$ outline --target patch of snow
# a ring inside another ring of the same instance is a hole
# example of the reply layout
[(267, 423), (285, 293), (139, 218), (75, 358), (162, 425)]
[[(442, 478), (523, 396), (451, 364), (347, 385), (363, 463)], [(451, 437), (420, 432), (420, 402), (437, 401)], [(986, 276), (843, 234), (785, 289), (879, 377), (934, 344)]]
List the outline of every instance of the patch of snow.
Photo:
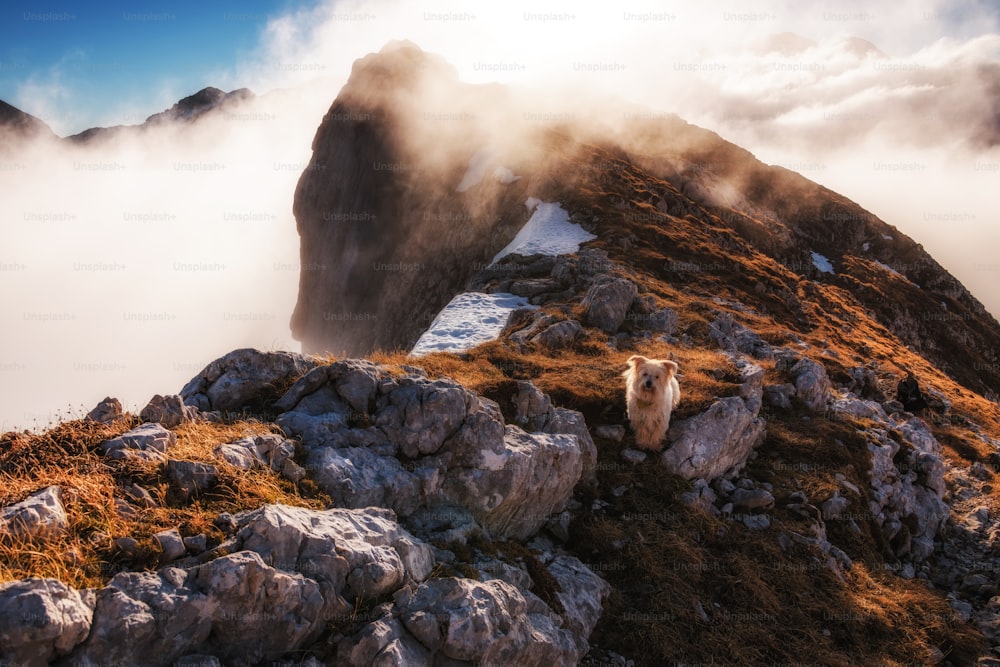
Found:
[(496, 179), (506, 185), (518, 181), (521, 177), (514, 174), (513, 171), (506, 167), (502, 166), (498, 166), (494, 171), (493, 174)]
[(862, 247), (862, 250), (866, 252), (869, 251), (870, 247), (871, 244), (869, 242), (865, 242)]
[(527, 299), (507, 293), (489, 294), (469, 292), (456, 295), (437, 316), (428, 329), (421, 335), (410, 354), (416, 356), (442, 351), (453, 352), (461, 352), (496, 338), (504, 328), (511, 313), (518, 308), (530, 307)]
[(834, 270), (830, 260), (821, 254), (815, 252), (811, 252), (811, 257), (813, 265), (820, 271), (824, 273), (835, 274)]
[(883, 234), (881, 235), (884, 240), (886, 240), (891, 241), (895, 239), (890, 235), (887, 234)]
[(533, 207), (535, 211), (512, 241), (493, 258), (491, 265), (495, 264), (502, 258), (514, 252), (525, 256), (538, 254), (556, 256), (576, 252), (582, 243), (597, 237), (586, 231), (578, 225), (570, 221), (568, 212), (557, 203), (542, 202), (534, 198), (530, 198), (525, 202), (530, 211)]
[(525, 202), (525, 207), (530, 211), (536, 208), (543, 201), (538, 198), (534, 197), (529, 197)]
[[(489, 167), (495, 162), (496, 156), (492, 151), (486, 148), (481, 148), (471, 158), (465, 174), (456, 189), (457, 192), (464, 192), (480, 183), (489, 171)], [(509, 184), (521, 179), (508, 168), (501, 165), (496, 167), (492, 173), (494, 178), (504, 184)]]
[(493, 159), (493, 152), (485, 148), (481, 148), (471, 158), (466, 172), (462, 180), (455, 190), (458, 192), (464, 192), (479, 183), (485, 175), (490, 164)]

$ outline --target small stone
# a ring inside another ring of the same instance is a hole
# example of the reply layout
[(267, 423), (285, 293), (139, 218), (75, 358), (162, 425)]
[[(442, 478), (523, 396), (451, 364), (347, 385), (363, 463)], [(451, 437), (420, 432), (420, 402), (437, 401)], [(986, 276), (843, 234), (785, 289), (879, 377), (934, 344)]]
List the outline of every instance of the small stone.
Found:
[(134, 538), (127, 536), (115, 538), (114, 542), (116, 547), (124, 554), (128, 556), (134, 556), (138, 547), (138, 542)]
[(644, 462), (648, 458), (646, 453), (636, 449), (624, 449), (621, 454), (626, 461), (634, 465)]
[(185, 555), (187, 550), (182, 537), (177, 529), (169, 529), (155, 534), (154, 538), (159, 544), (162, 550), (161, 561), (165, 563), (173, 561)]
[(213, 521), (213, 525), (217, 527), (219, 530), (228, 535), (234, 533), (238, 526), (236, 521), (233, 515), (227, 512), (223, 512)]
[(181, 396), (177, 395), (164, 396), (156, 394), (140, 412), (140, 418), (145, 422), (158, 423), (167, 428), (174, 428), (184, 423), (192, 421), (196, 418), (196, 410), (185, 405)]
[(159, 506), (148, 490), (136, 484), (133, 484), (125, 488), (125, 493), (128, 499), (138, 506), (146, 508), (153, 508)]
[(760, 489), (755, 489), (751, 490), (740, 488), (734, 491), (732, 495), (732, 501), (735, 507), (746, 510), (765, 509), (773, 507), (775, 502), (774, 496), (770, 492)]
[(191, 536), (183, 538), (183, 542), (188, 552), (196, 555), (202, 553), (207, 550), (207, 537), (204, 533), (199, 535)]
[(306, 469), (298, 465), (290, 458), (285, 460), (285, 462), (281, 472), (283, 476), (293, 482), (297, 483), (306, 477), (307, 473)]
[(215, 466), (199, 462), (182, 460), (168, 460), (166, 469), (168, 477), (176, 483), (185, 498), (189, 498), (210, 488), (216, 483), (218, 470)]
[(770, 527), (771, 523), (769, 517), (765, 514), (756, 514), (752, 515), (743, 515), (741, 518), (742, 523), (750, 530), (762, 530)]
[(594, 429), (594, 435), (599, 438), (616, 442), (621, 442), (624, 438), (626, 430), (624, 426), (620, 425), (600, 425)]

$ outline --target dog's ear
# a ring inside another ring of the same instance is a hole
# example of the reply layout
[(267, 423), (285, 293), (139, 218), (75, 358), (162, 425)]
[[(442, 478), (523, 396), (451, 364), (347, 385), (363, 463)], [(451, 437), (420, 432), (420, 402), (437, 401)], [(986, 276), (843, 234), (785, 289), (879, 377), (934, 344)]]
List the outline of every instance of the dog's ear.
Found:
[(679, 366), (676, 362), (669, 360), (664, 360), (660, 362), (661, 366), (667, 374), (667, 378), (673, 377), (679, 370)]
[(630, 368), (634, 368), (640, 364), (649, 360), (645, 357), (640, 355), (633, 355), (627, 360), (627, 364)]

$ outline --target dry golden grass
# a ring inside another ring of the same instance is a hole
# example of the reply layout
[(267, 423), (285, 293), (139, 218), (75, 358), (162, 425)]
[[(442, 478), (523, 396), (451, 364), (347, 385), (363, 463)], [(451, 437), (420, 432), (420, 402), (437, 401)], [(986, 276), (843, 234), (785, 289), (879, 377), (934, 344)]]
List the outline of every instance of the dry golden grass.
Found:
[[(213, 457), (213, 447), (249, 435), (271, 432), (274, 427), (251, 419), (225, 424), (201, 422), (185, 424), (174, 430), (179, 439), (169, 453), (170, 458), (209, 462), (218, 467), (218, 483), (204, 495), (183, 502), (171, 489), (161, 464), (132, 461), (110, 461), (95, 451), (100, 442), (119, 435), (139, 423), (131, 415), (109, 426), (83, 420), (66, 421), (42, 433), (7, 433), (0, 437), (0, 506), (17, 502), (49, 485), (60, 486), (70, 528), (63, 536), (42, 540), (0, 541), (0, 582), (28, 577), (54, 577), (76, 587), (99, 587), (118, 571), (155, 568), (158, 564), (158, 548), (151, 537), (162, 529), (179, 528), (183, 536), (206, 534), (212, 546), (224, 537), (212, 524), (219, 513), (254, 509), (268, 503), (283, 503), (320, 509), (329, 505), (329, 500), (307, 481), (298, 486), (266, 470), (241, 471)], [(125, 487), (136, 483), (147, 489), (161, 506), (122, 513), (114, 501), (126, 499)], [(140, 544), (134, 556), (127, 558), (114, 546), (116, 537), (133, 537)]]

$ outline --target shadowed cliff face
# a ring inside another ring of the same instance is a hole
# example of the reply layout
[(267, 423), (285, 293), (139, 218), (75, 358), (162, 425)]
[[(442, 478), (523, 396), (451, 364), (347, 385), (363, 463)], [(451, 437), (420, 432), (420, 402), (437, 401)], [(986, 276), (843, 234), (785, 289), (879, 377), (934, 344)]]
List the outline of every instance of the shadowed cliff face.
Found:
[[(505, 185), (488, 176), (474, 192), (456, 192), (474, 153), (491, 141), (472, 105), (491, 99), (501, 102), (502, 90), (460, 85), (447, 65), (410, 45), (400, 44), (356, 62), (349, 81), (325, 117), (314, 139), (312, 159), (297, 185), (294, 210), (302, 242), (299, 296), (291, 328), (306, 350), (353, 354), (410, 346), (454, 293), (513, 236), (526, 218), (527, 179)], [(507, 164), (516, 174), (521, 164)]]
[[(652, 269), (655, 280), (715, 289), (761, 307), (783, 327), (805, 334), (822, 329), (849, 332), (860, 317), (869, 318), (967, 387), (994, 397), (1000, 390), (995, 344), (1000, 327), (979, 301), (911, 239), (846, 198), (786, 169), (764, 165), (747, 151), (674, 116), (649, 116), (616, 101), (560, 100), (555, 105), (501, 88), (460, 84), (447, 64), (409, 44), (394, 44), (360, 60), (315, 134), (312, 160), (298, 183), (294, 208), (301, 240), (301, 275), (292, 331), (306, 351), (359, 355), (378, 349), (409, 349), (439, 311), (455, 294), (466, 288), (528, 218), (523, 202), (529, 196), (562, 203), (573, 219), (599, 234), (596, 243), (623, 267)], [(481, 183), (457, 192), (472, 159), (484, 148), (492, 156)], [(495, 165), (508, 168), (521, 179), (505, 184), (492, 175)]]

